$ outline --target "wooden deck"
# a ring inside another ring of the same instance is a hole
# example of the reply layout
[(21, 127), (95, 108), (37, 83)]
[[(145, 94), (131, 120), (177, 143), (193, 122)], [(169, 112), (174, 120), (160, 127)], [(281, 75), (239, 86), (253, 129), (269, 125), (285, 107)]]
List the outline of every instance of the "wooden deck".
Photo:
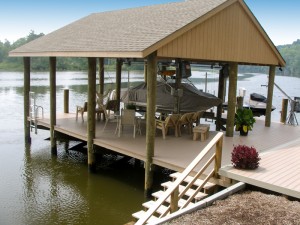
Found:
[[(300, 198), (300, 126), (295, 126), (283, 125), (279, 123), (272, 123), (270, 128), (264, 127), (264, 121), (258, 118), (253, 130), (247, 137), (242, 137), (236, 132), (233, 137), (224, 137), (223, 146), (221, 175), (284, 194), (295, 197)], [(186, 166), (195, 158), (204, 147), (215, 135), (215, 131), (210, 132), (209, 139), (204, 142), (196, 141), (192, 141), (192, 135), (184, 131), (181, 137), (175, 137), (174, 134), (167, 135), (165, 141), (162, 137), (161, 130), (156, 131), (154, 164), (177, 171), (183, 171)], [(116, 122), (109, 122), (107, 126), (103, 131), (104, 121), (96, 121), (96, 137), (94, 141), (95, 145), (104, 147), (116, 152), (120, 153), (145, 161), (146, 155), (146, 148), (145, 125), (142, 121), (142, 135), (137, 135), (134, 139), (132, 133), (132, 128), (125, 128), (123, 135), (120, 137), (115, 136)], [(231, 163), (231, 153), (233, 145), (242, 144), (256, 147), (262, 157), (260, 166), (257, 170), (251, 171), (237, 170), (232, 168)], [(86, 141), (87, 139), (86, 131), (87, 119), (83, 123), (80, 117), (76, 122), (74, 113), (68, 114), (57, 114), (57, 123), (55, 130)], [(39, 120), (38, 124), (49, 127), (49, 119)]]

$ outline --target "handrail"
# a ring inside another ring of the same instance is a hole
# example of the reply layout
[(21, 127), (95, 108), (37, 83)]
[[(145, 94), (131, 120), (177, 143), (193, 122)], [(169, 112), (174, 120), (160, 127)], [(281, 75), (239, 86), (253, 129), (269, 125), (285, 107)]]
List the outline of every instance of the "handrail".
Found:
[[(36, 105), (35, 93), (33, 92), (29, 92), (30, 98), (29, 108), (30, 112), (29, 111), (30, 121), (30, 125), (31, 129), (33, 126), (35, 129), (35, 134), (37, 134), (37, 120), (39, 116), (39, 109), (41, 109), (42, 113), (42, 119), (44, 119), (44, 111), (42, 106)], [(33, 120), (34, 122), (34, 127), (33, 124)]]
[[(215, 160), (215, 165), (213, 170), (207, 175), (202, 184), (197, 188), (195, 193), (192, 198), (189, 198), (188, 201), (181, 209), (186, 207), (191, 201), (194, 197), (212, 176), (218, 177), (218, 171), (221, 166), (222, 147), (223, 137), (223, 132), (218, 132), (217, 134), (189, 165), (173, 183), (173, 185), (168, 188), (163, 194), (160, 198), (158, 198), (154, 205), (150, 208), (148, 210), (145, 215), (136, 222), (135, 225), (141, 225), (146, 224), (149, 219), (170, 196), (171, 200), (170, 205), (165, 213), (161, 214), (161, 217), (165, 216), (166, 214), (174, 209), (178, 208), (178, 202), (183, 195), (203, 173), (208, 166)], [(195, 168), (200, 162), (210, 151), (216, 145), (216, 151), (213, 155), (208, 161), (199, 171), (181, 193), (179, 193), (179, 186), (186, 178)]]

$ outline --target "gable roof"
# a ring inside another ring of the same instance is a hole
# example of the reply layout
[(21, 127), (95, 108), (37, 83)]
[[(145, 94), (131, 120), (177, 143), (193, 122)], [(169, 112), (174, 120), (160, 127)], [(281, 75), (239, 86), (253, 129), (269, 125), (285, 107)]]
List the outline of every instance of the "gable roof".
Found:
[[(106, 12), (92, 14), (22, 46), (10, 52), (10, 56), (39, 56), (94, 57), (106, 57), (143, 58), (152, 52), (157, 50), (195, 26), (208, 19), (232, 4), (238, 2), (245, 5), (242, 0), (187, 0), (189, 1), (158, 5)], [(266, 34), (265, 37), (273, 52), (277, 50)], [(278, 52), (277, 56), (281, 65), (284, 61)], [(258, 25), (260, 32), (265, 33), (259, 24)], [(253, 16), (252, 20), (256, 18)], [(248, 9), (251, 15), (251, 11)]]

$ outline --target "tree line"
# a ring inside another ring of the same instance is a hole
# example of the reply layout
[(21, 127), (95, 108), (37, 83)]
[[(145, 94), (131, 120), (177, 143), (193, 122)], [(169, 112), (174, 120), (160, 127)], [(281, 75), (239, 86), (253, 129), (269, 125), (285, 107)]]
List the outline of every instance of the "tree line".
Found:
[[(43, 33), (35, 34), (34, 31), (30, 31), (29, 35), (25, 37), (19, 39), (13, 43), (11, 43), (7, 40), (3, 42), (0, 41), (0, 70), (5, 71), (23, 71), (23, 61), (22, 57), (8, 57), (8, 53), (12, 50), (29, 42), (44, 35)], [(299, 39), (291, 44), (277, 46), (277, 48), (285, 60), (286, 62), (286, 66), (283, 70), (282, 74), (284, 75), (300, 77), (300, 39)], [(87, 62), (86, 58), (73, 58), (57, 57), (57, 71), (76, 71), (85, 70), (87, 67)], [(49, 62), (47, 57), (33, 57), (31, 60), (31, 71), (49, 71)], [(239, 66), (239, 72), (244, 73), (268, 73), (268, 67), (256, 66)], [(115, 59), (106, 59), (105, 63), (106, 65), (106, 69), (110, 69), (113, 70), (115, 65)], [(143, 65), (132, 65), (131, 68), (132, 70), (137, 69), (143, 69)]]

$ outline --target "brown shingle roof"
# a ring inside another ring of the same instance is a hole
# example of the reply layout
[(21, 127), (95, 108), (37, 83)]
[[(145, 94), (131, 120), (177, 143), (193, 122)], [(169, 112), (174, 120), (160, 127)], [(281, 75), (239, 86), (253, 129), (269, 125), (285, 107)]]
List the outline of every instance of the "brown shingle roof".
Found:
[(142, 57), (142, 51), (150, 47), (195, 20), (201, 17), (228, 0), (190, 0), (184, 2), (174, 3), (122, 10), (92, 14), (53, 32), (18, 48), (10, 52), (10, 56), (101, 56), (104, 52), (108, 56), (118, 55), (119, 54), (125, 57)]

